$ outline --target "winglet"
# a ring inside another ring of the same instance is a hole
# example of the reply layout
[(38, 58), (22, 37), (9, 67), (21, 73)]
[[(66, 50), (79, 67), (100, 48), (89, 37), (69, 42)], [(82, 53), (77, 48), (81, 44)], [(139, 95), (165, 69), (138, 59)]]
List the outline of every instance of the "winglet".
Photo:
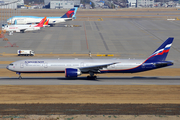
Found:
[(167, 56), (171, 46), (174, 38), (173, 37), (169, 37), (161, 46), (148, 57), (145, 62), (146, 63), (152, 62), (165, 61), (165, 60)]

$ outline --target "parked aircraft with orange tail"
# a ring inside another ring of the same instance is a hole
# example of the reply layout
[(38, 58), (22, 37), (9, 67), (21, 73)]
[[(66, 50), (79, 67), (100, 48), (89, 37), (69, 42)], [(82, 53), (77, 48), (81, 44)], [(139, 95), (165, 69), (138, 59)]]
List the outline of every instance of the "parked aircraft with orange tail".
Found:
[(45, 21), (46, 17), (42, 19), (39, 24), (24, 25), (6, 25), (2, 26), (2, 30), (5, 30), (9, 32), (15, 32), (13, 31), (18, 32), (19, 32), (23, 33), (27, 31), (33, 31), (40, 30), (42, 28)]

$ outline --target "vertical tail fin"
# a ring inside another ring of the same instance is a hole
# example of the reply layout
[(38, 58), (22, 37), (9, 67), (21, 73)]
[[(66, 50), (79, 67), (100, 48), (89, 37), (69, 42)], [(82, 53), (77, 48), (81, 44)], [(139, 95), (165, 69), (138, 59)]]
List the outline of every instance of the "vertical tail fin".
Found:
[(173, 37), (169, 37), (159, 48), (155, 51), (146, 59), (145, 63), (152, 62), (165, 61), (165, 60), (167, 56), (171, 46), (174, 38)]
[(70, 18), (75, 17), (76, 11), (77, 11), (77, 7), (70, 9), (68, 12), (64, 14), (61, 18)]
[(47, 19), (45, 20), (43, 25), (45, 25), (47, 21)]
[(38, 25), (34, 26), (37, 27), (43, 27), (43, 25), (46, 19), (46, 17), (44, 18), (40, 21)]
[(17, 20), (16, 21), (15, 19), (14, 24), (17, 25)]
[(75, 11), (73, 16), (71, 17), (74, 19), (76, 19), (76, 15), (75, 17), (78, 7), (75, 7)]
[(44, 24), (44, 25), (48, 25), (49, 21), (49, 18)]

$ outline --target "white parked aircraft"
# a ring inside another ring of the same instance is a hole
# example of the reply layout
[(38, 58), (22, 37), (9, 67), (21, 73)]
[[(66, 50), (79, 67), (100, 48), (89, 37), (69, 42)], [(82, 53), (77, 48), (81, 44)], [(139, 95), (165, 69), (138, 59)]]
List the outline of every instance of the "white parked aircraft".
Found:
[(24, 33), (26, 31), (31, 31), (40, 30), (41, 27), (43, 27), (43, 25), (46, 19), (46, 17), (42, 19), (39, 24), (25, 25), (6, 25), (2, 26), (2, 30), (4, 30), (10, 32), (16, 31), (14, 32), (20, 32)]
[[(12, 24), (14, 24), (16, 20), (17, 24), (33, 24), (31, 23), (38, 24), (41, 20), (42, 18), (43, 20), (43, 17), (31, 16), (14, 16), (12, 17), (7, 20), (7, 23)], [(47, 23), (51, 26), (55, 25), (55, 24), (68, 21), (71, 21), (77, 18), (75, 16), (77, 9), (77, 7), (75, 7), (71, 9), (61, 17), (47, 17), (48, 20), (49, 18), (49, 23)]]
[(21, 73), (65, 73), (65, 77), (70, 78), (75, 78), (82, 74), (87, 73), (91, 75), (86, 77), (89, 79), (96, 79), (96, 75), (95, 77), (94, 74), (111, 73), (133, 73), (146, 71), (155, 69), (169, 66), (173, 65), (173, 61), (165, 61), (166, 58), (172, 44), (174, 38), (168, 38), (163, 44), (146, 59), (94, 59), (30, 59), (17, 61), (10, 64), (7, 67), (8, 70), (13, 71), (19, 74), (19, 78), (21, 78)]

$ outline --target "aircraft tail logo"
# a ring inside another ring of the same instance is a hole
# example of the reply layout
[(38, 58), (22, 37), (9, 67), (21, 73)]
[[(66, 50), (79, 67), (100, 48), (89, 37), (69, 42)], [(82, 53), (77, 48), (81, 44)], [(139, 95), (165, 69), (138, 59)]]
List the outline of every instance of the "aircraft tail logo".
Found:
[(45, 21), (44, 24), (44, 25), (48, 25), (49, 21), (49, 19)]
[(40, 21), (38, 25), (34, 26), (37, 27), (43, 27), (43, 25), (46, 19), (46, 17), (44, 18)]
[(47, 18), (44, 22), (44, 26), (46, 24), (47, 20)]
[(71, 9), (66, 13), (60, 18), (71, 18), (75, 16), (77, 9), (77, 7)]
[(150, 55), (151, 56), (147, 58), (149, 59), (146, 59), (145, 63), (153, 62), (164, 61), (165, 61), (165, 60), (167, 56), (171, 46), (174, 38), (173, 37), (169, 37), (159, 48)]

